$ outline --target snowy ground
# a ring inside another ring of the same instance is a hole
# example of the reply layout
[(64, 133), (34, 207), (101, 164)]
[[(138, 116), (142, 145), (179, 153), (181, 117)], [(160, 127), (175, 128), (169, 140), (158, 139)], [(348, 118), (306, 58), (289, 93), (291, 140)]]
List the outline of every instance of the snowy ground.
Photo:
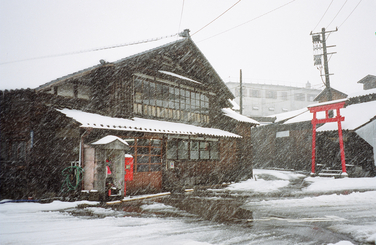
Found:
[[(376, 190), (376, 178), (340, 178), (340, 179), (321, 177), (306, 177), (303, 175), (287, 171), (279, 171), (255, 169), (254, 174), (256, 178), (241, 182), (232, 184), (225, 189), (236, 191), (241, 191), (248, 192), (250, 191), (262, 193), (279, 192), (289, 185), (291, 180), (302, 178), (302, 186), (307, 186), (302, 188), (300, 194), (309, 196), (297, 199), (281, 199), (252, 202), (247, 203), (252, 207), (261, 206), (263, 210), (267, 209), (272, 210), (278, 209), (279, 211), (286, 210), (294, 212), (294, 207), (305, 207), (309, 210), (315, 207), (327, 211), (332, 208), (336, 209), (342, 207), (356, 207), (356, 212), (357, 218), (363, 214), (368, 220), (364, 223), (355, 225), (353, 224), (337, 224), (331, 229), (350, 234), (359, 241), (376, 244)], [(333, 216), (326, 216), (323, 218), (333, 219)], [(288, 220), (291, 222), (300, 222), (300, 220)], [(352, 244), (347, 242), (339, 244)], [(347, 210), (347, 215), (352, 210)], [(339, 193), (341, 194), (327, 194), (330, 193)], [(263, 177), (266, 179), (259, 179)]]
[[(263, 170), (254, 170), (256, 178), (238, 183), (234, 183), (223, 189), (214, 191), (230, 193), (271, 193), (286, 192), (293, 180), (301, 185), (300, 196), (293, 197), (256, 199), (250, 198), (246, 200), (243, 206), (257, 211), (252, 220), (261, 229), (255, 229), (251, 231), (245, 227), (200, 220), (186, 212), (165, 204), (151, 201), (142, 204), (139, 208), (150, 214), (133, 213), (107, 208), (94, 207), (76, 208), (82, 203), (97, 204), (93, 202), (64, 202), (56, 201), (47, 204), (33, 203), (12, 203), (2, 199), (0, 206), (0, 244), (123, 244), (127, 243), (140, 244), (172, 244), (195, 245), (224, 244), (291, 244), (291, 240), (284, 240), (277, 236), (269, 230), (262, 230), (264, 222), (274, 222), (276, 227), (280, 227), (287, 223), (296, 224), (303, 222), (319, 223), (326, 222), (330, 223), (330, 230), (343, 234), (349, 235), (357, 242), (342, 240), (333, 244), (342, 245), (362, 243), (376, 244), (376, 178), (358, 178), (334, 179), (317, 177), (313, 178), (287, 171)], [(304, 210), (314, 210), (319, 216), (313, 218), (305, 214), (295, 214), (302, 206)], [(284, 216), (270, 217), (270, 213), (277, 211)], [(157, 214), (161, 211), (172, 214), (171, 216), (161, 216)], [(319, 244), (313, 241), (303, 244)], [(354, 223), (357, 218), (363, 222)], [(269, 215), (266, 221), (265, 214)]]

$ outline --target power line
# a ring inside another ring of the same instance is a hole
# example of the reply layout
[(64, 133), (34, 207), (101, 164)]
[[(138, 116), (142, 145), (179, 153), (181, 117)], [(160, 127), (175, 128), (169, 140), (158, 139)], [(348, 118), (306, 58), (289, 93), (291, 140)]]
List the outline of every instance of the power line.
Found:
[(336, 18), (343, 8), (347, 2), (347, 0), (346, 0), (340, 9), (330, 23), (328, 24), (326, 28), (328, 28), (331, 24)]
[(347, 20), (352, 14), (363, 0), (360, 0), (359, 2), (347, 17), (342, 23), (342, 24), (339, 25), (340, 28)]
[(184, 0), (183, 0), (181, 12), (179, 25), (178, 32), (180, 32), (180, 29), (183, 15), (184, 5)]
[(331, 2), (324, 13), (321, 18), (317, 24), (313, 29), (314, 31), (316, 28), (319, 24), (323, 18), (326, 14), (332, 4), (334, 0), (331, 1)]
[(98, 48), (88, 49), (79, 51), (63, 53), (60, 54), (48, 55), (36, 57), (25, 59), (12, 61), (0, 63), (0, 65), (1, 65), (20, 62), (33, 60), (42, 59), (48, 58), (65, 56), (69, 55), (85, 53), (110, 49), (128, 46), (140, 44), (157, 41), (162, 39), (167, 38), (173, 37), (178, 35), (178, 33), (169, 36), (165, 36), (152, 39), (148, 39), (134, 42), (121, 44), (110, 46)]
[(262, 17), (279, 9), (282, 8), (295, 1), (296, 0), (293, 0), (289, 2), (274, 9), (265, 13), (254, 18), (250, 20), (236, 26), (224, 31), (210, 37), (202, 40), (198, 42), (200, 42), (205, 41), (212, 38), (225, 33), (232, 30), (249, 23)]
[(219, 18), (231, 9), (241, 1), (242, 0), (240, 0), (237, 2), (229, 8), (224, 12), (217, 17), (206, 25), (191, 35), (192, 36), (194, 35), (209, 25)]

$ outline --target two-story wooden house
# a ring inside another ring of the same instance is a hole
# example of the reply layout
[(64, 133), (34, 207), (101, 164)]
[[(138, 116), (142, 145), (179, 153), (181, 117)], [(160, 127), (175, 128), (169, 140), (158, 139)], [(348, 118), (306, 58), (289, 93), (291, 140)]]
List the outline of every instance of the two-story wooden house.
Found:
[(118, 137), (120, 141), (129, 144), (123, 150), (134, 157), (133, 180), (126, 182), (127, 193), (152, 192), (232, 181), (252, 176), (250, 130), (257, 122), (232, 111), (230, 101), (234, 97), (205, 57), (191, 39), (186, 31), (185, 36), (170, 43), (112, 62), (101, 61), (97, 65), (57, 79), (32, 90), (3, 91), (1, 95), (1, 196), (15, 198), (34, 196), (58, 195), (63, 189), (64, 176), (61, 171), (70, 166), (79, 166), (84, 170), (80, 186), (73, 189), (92, 191), (96, 189), (96, 181), (103, 176), (105, 161), (111, 162), (111, 151), (102, 156), (93, 152), (97, 149), (93, 143), (109, 135)]

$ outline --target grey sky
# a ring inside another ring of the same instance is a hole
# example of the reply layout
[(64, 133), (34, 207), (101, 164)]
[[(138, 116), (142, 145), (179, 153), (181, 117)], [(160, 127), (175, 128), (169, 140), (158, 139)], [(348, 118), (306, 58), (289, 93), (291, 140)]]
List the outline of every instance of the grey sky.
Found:
[[(250, 82), (302, 86), (308, 81), (316, 88), (323, 88), (319, 72), (313, 65), (313, 53), (310, 32), (320, 32), (322, 27), (333, 30), (339, 25), (339, 30), (329, 36), (328, 45), (337, 45), (329, 52), (338, 52), (330, 58), (329, 69), (334, 75), (330, 77), (332, 87), (349, 94), (362, 88), (362, 85), (355, 83), (368, 74), (376, 75), (376, 0), (363, 0), (349, 18), (345, 21), (360, 0), (295, 0), (242, 0), (229, 11), (207, 27), (192, 36), (194, 41), (225, 82), (239, 80), (239, 70), (242, 69), (244, 82)], [(132, 46), (110, 50), (10, 63), (9, 62), (50, 55), (66, 53), (171, 35), (188, 28), (193, 34), (221, 14), (238, 1), (204, 0), (185, 0), (181, 19), (183, 0), (148, 0), (130, 1), (60, 0), (53, 1), (41, 0), (25, 1), (14, 0), (10, 1), (0, 0), (0, 89), (33, 88), (67, 74), (98, 64), (101, 58), (111, 62), (114, 57), (121, 58), (126, 56), (127, 51)], [(287, 5), (265, 15), (264, 14), (285, 4)], [(346, 3), (335, 19), (334, 18), (345, 2)]]

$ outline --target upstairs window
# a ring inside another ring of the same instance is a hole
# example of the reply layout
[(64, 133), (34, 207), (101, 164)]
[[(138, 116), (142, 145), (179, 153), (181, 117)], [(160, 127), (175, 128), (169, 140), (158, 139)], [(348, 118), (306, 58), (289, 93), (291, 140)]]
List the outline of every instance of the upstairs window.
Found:
[(275, 91), (270, 90), (266, 90), (266, 92), (265, 97), (269, 99), (277, 99), (277, 92)]
[(285, 101), (288, 100), (288, 93), (286, 92), (281, 92), (281, 99)]
[(316, 95), (311, 94), (307, 94), (307, 101), (312, 102), (313, 102), (316, 96)]
[(260, 91), (258, 90), (252, 90), (254, 89), (250, 90), (249, 96), (255, 98), (260, 98)]
[(164, 84), (136, 77), (134, 79), (134, 113), (140, 115), (161, 118), (165, 118), (179, 121), (196, 122), (204, 124), (209, 123), (209, 96), (203, 92), (193, 88), (176, 86)]
[(295, 93), (294, 97), (295, 99), (295, 101), (305, 101), (305, 94), (303, 93)]

